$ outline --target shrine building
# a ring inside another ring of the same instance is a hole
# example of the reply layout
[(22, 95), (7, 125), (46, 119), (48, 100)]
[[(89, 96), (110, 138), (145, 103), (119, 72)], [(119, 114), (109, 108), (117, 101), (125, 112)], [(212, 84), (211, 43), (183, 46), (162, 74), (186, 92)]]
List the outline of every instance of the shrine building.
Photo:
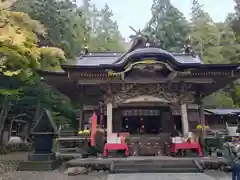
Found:
[(39, 74), (50, 84), (79, 104), (80, 111), (79, 116), (79, 129), (83, 129), (86, 126), (91, 123), (90, 117), (94, 111), (97, 113), (99, 127), (106, 128), (107, 133), (120, 132), (127, 132), (131, 135), (147, 134), (161, 136), (172, 131), (175, 127), (181, 131), (185, 135), (194, 130), (198, 124), (205, 124), (204, 109), (202, 99), (207, 96), (226, 86), (240, 77), (239, 64), (204, 64), (200, 55), (193, 53), (182, 52), (179, 53), (169, 52), (157, 47), (146, 46), (146, 44), (141, 38), (137, 38), (133, 43), (129, 50), (125, 53), (110, 52), (100, 53), (93, 53), (89, 52), (77, 58), (75, 64), (61, 64), (63, 71), (57, 72), (39, 71)]

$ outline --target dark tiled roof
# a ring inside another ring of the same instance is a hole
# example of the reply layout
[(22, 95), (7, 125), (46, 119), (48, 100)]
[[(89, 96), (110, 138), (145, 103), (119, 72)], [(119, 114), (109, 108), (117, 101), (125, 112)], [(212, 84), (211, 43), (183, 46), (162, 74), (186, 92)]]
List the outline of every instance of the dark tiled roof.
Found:
[(189, 63), (203, 64), (202, 60), (201, 59), (198, 55), (194, 57), (190, 55), (185, 55), (179, 54), (177, 55), (177, 54), (172, 56), (176, 57), (174, 58), (180, 63), (182, 63), (189, 64), (187, 63), (191, 64)]
[(156, 53), (161, 53), (170, 55), (175, 59), (177, 63), (184, 64), (203, 64), (203, 63), (200, 57), (197, 54), (195, 57), (191, 55), (184, 54), (178, 53), (172, 53), (172, 54), (166, 51), (156, 48), (144, 48), (140, 49), (137, 49), (127, 54), (121, 53), (107, 52), (109, 53), (90, 53), (84, 56), (81, 56), (77, 58), (76, 62), (76, 66), (94, 66), (110, 64), (120, 64), (124, 62), (129, 57), (133, 54)]
[(152, 55), (156, 55), (156, 57), (162, 57), (166, 56), (175, 59), (177, 63), (184, 64), (191, 64), (195, 63), (198, 64), (202, 64), (202, 61), (199, 56), (197, 56), (195, 57), (190, 54), (176, 53), (171, 53), (159, 48), (139, 48), (125, 55), (121, 60), (116, 63), (118, 64), (122, 63), (125, 61), (130, 57), (135, 56), (142, 56), (147, 55), (145, 56)]
[(120, 58), (123, 53), (90, 53), (84, 56), (81, 56), (77, 58), (76, 63), (77, 66), (89, 66), (93, 65), (94, 66), (102, 64), (112, 64), (117, 60)]
[(218, 115), (233, 115), (240, 114), (240, 109), (235, 108), (233, 109), (205, 109), (205, 111), (206, 111), (213, 114)]

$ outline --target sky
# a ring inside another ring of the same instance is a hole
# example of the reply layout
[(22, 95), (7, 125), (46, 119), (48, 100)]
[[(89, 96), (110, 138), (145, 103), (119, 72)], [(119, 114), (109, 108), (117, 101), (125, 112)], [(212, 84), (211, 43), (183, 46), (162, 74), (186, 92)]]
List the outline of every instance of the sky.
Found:
[[(151, 13), (150, 11), (152, 3), (152, 0), (92, 0), (92, 3), (96, 4), (97, 8), (102, 8), (106, 2), (112, 10), (114, 14), (113, 19), (117, 21), (121, 33), (123, 37), (128, 38), (133, 32), (128, 27), (131, 26), (138, 30), (143, 28), (151, 17)], [(234, 6), (233, 0), (199, 0), (200, 3), (204, 5), (204, 10), (210, 14), (214, 21), (224, 21), (225, 17), (231, 12), (233, 12)], [(184, 14), (187, 19), (189, 19), (190, 10), (191, 6), (191, 0), (171, 0), (174, 6), (178, 8)], [(79, 5), (84, 0), (76, 0)]]

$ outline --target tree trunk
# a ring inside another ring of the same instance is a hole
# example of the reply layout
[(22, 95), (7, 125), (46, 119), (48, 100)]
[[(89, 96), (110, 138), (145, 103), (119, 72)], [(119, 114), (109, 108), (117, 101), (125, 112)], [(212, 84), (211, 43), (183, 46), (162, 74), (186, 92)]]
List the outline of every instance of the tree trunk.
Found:
[(9, 105), (8, 96), (4, 96), (2, 102), (2, 106), (0, 114), (0, 144), (2, 143), (2, 139), (4, 128), (6, 121), (9, 110)]
[(32, 129), (34, 128), (36, 122), (37, 123), (38, 122), (40, 118), (42, 118), (43, 113), (41, 108), (41, 104), (40, 100), (37, 102), (35, 114), (34, 118), (30, 124), (29, 122), (28, 131), (28, 135), (27, 139), (28, 139), (30, 134), (31, 134)]

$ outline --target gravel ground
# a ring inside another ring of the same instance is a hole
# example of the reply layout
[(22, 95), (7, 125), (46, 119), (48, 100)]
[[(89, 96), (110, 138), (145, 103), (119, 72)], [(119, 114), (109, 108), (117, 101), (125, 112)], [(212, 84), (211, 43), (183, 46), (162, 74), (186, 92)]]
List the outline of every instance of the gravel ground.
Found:
[(5, 173), (1, 175), (0, 180), (77, 180), (81, 179), (82, 180), (106, 180), (107, 176), (106, 174), (92, 173), (88, 175), (69, 176), (66, 175), (62, 172), (57, 171), (49, 172), (28, 172), (24, 171), (20, 172), (14, 171), (16, 172), (11, 172)]
[(27, 152), (20, 152), (16, 153), (12, 153), (5, 155), (0, 155), (0, 161), (10, 161), (8, 160), (13, 161), (20, 161), (27, 160), (28, 154)]
[(17, 171), (15, 170), (16, 166), (16, 164), (10, 164), (5, 162), (1, 162), (0, 165), (0, 180), (80, 180), (78, 179), (85, 180), (106, 180), (107, 178), (107, 174), (105, 173), (100, 173), (94, 172), (87, 175), (69, 176), (65, 174), (64, 175), (64, 170), (63, 168), (59, 168), (58, 170), (46, 172), (39, 172), (21, 171)]
[(17, 171), (15, 170), (18, 165), (19, 160), (20, 161), (27, 160), (27, 157), (28, 153), (11, 153), (13, 154), (4, 155), (0, 155), (0, 180), (80, 180), (78, 179), (85, 180), (106, 180), (107, 178), (107, 174), (105, 173), (99, 173), (95, 172), (88, 175), (68, 176), (64, 173), (64, 171), (66, 169), (60, 168), (57, 170), (49, 172), (35, 172), (21, 171)]

